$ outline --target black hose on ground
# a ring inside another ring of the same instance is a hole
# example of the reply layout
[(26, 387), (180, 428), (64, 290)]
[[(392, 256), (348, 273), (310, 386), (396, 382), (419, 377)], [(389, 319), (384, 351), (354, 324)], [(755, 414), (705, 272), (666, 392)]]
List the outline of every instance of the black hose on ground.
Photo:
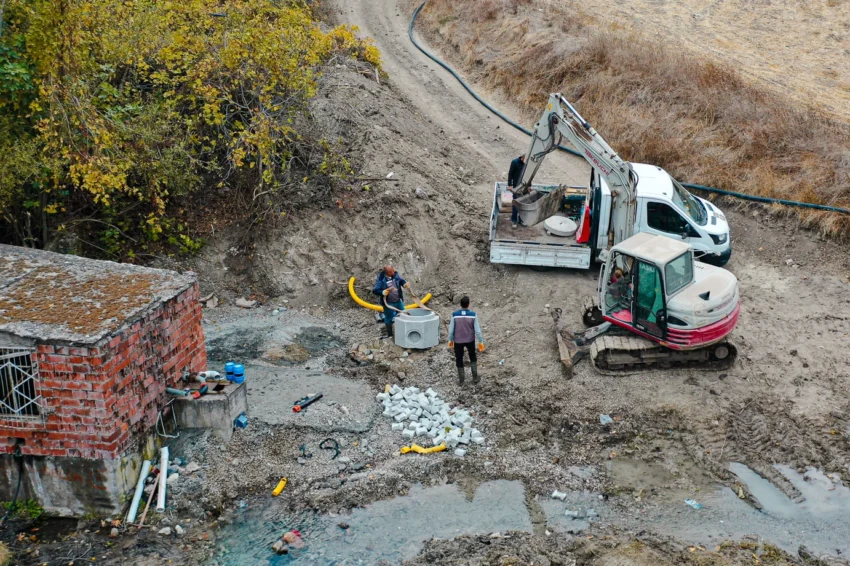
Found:
[[(416, 39), (414, 35), (414, 28), (417, 17), (428, 1), (424, 0), (414, 12), (409, 24), (408, 34), (411, 41), (416, 48), (455, 77), (464, 88), (468, 92), (481, 104), (490, 111), (511, 126), (525, 134), (531, 136), (532, 132), (509, 118), (492, 106), (476, 93), (456, 71), (424, 48)], [(704, 192), (756, 202), (827, 211), (850, 215), (850, 209), (824, 205), (763, 197), (741, 193), (690, 183), (680, 183), (685, 187)], [(575, 150), (559, 145), (558, 149), (567, 153), (581, 157), (583, 156)]]

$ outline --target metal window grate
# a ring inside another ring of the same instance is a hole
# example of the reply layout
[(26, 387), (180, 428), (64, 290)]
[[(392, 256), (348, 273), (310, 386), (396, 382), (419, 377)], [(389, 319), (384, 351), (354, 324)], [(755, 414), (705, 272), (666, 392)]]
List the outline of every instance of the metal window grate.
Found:
[(37, 364), (34, 358), (34, 350), (30, 348), (10, 347), (0, 347), (0, 418), (12, 417), (27, 418), (39, 417), (42, 413), (41, 400), (38, 384), (39, 377)]

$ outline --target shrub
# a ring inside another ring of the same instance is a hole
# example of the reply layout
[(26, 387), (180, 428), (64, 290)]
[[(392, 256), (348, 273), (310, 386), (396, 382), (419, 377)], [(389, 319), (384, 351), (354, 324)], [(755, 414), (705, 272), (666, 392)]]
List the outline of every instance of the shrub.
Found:
[[(51, 242), (51, 230), (94, 229), (102, 252), (127, 258), (136, 243), (171, 242), (186, 251), (198, 248), (185, 224), (169, 216), (179, 199), (223, 186), (248, 195), (247, 203), (262, 202), (301, 185), (305, 173), (298, 155), (303, 139), (296, 123), (317, 88), (316, 80), (325, 61), (340, 52), (379, 66), (379, 55), (373, 44), (356, 39), (354, 28), (342, 26), (323, 32), (306, 5), (296, 1), (248, 0), (223, 4), (217, 0), (9, 0), (6, 9), (6, 28), (0, 41), (0, 138), (0, 203), (4, 208), (5, 240), (41, 248)], [(327, 144), (321, 151), (325, 156), (310, 174), (331, 181), (333, 176), (347, 174), (345, 165)]]

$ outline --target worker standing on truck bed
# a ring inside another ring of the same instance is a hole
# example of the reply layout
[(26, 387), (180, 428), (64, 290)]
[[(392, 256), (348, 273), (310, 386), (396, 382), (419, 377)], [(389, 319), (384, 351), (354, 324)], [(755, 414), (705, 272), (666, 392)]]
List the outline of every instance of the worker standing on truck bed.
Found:
[(477, 369), (476, 346), (475, 341), (478, 341), (477, 350), (483, 352), (485, 348), (482, 333), (476, 313), (469, 309), (470, 300), (468, 296), (464, 296), (460, 302), (461, 309), (454, 312), (449, 328), (449, 348), (454, 350), (458, 376), (458, 384), (463, 385), (465, 380), (464, 357), (464, 349), (468, 350), (473, 384), (478, 384), (479, 378)]
[(373, 291), (374, 294), (380, 297), (383, 308), (384, 321), (387, 333), (386, 338), (394, 337), (393, 331), (394, 317), (398, 311), (404, 311), (403, 292), (402, 288), (409, 288), (409, 284), (396, 272), (392, 266), (388, 264), (383, 269), (378, 275)]
[(511, 162), (508, 175), (508, 189), (513, 195), (511, 221), (513, 228), (517, 228), (519, 222), (519, 213), (516, 204), (516, 196), (523, 196), (516, 193), (516, 190), (521, 183), (523, 171), (525, 166), (525, 155), (521, 155)]

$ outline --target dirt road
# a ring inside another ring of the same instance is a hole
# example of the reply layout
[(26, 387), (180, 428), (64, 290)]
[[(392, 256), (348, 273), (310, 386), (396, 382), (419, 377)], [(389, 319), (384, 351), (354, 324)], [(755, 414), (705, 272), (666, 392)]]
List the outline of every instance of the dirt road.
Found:
[[(450, 139), (459, 143), (458, 150), (475, 156), (494, 180), (505, 178), (510, 160), (527, 151), (528, 137), (507, 125), (476, 102), (451, 75), (417, 50), (410, 42), (407, 31), (410, 15), (400, 3), (392, 0), (336, 0), (339, 7), (339, 19), (359, 27), (363, 35), (374, 37), (380, 49), (385, 68), (394, 84), (405, 94), (415, 107)], [(548, 158), (539, 178), (541, 182), (552, 180), (575, 185), (586, 184), (590, 169), (584, 160), (566, 155), (555, 155)], [(489, 99), (511, 118), (518, 119), (519, 114), (501, 100)], [(493, 187), (488, 187), (481, 197), (486, 197)], [(523, 124), (530, 128), (534, 124)]]

